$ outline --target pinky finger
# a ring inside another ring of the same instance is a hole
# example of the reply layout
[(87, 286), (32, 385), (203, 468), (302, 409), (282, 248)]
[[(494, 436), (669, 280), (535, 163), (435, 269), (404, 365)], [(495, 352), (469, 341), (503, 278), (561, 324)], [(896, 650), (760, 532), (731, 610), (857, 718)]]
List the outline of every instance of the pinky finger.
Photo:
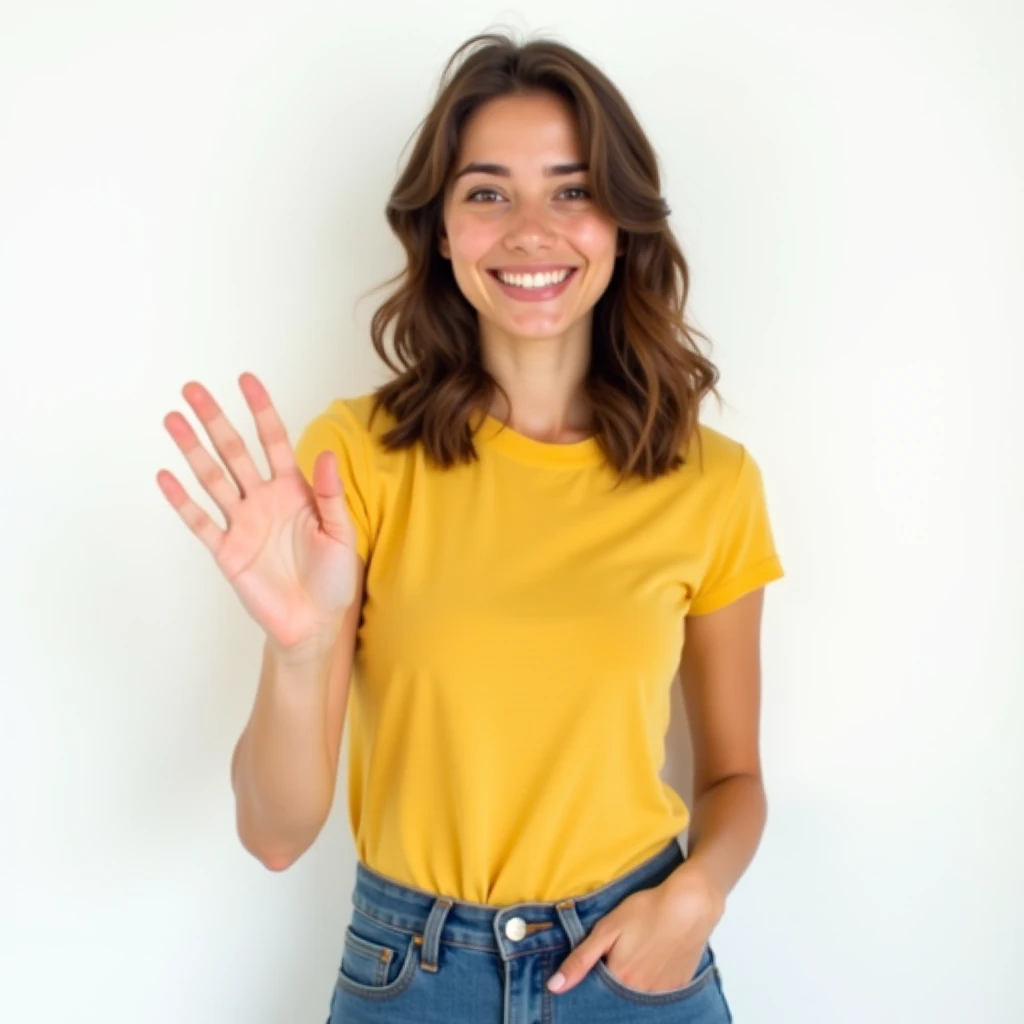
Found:
[(161, 469), (156, 478), (161, 491), (194, 535), (214, 554), (219, 549), (226, 532), (215, 524), (207, 513), (190, 498), (185, 490), (172, 473)]

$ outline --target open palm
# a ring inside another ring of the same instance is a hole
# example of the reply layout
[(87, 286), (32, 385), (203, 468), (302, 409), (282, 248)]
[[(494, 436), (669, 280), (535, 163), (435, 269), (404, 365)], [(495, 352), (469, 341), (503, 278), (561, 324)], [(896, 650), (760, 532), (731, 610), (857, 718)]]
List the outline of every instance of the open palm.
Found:
[(317, 457), (311, 487), (302, 476), (283, 425), (263, 385), (251, 374), (242, 374), (239, 384), (252, 414), (270, 469), (270, 479), (263, 479), (239, 435), (207, 390), (195, 382), (186, 385), (182, 393), (204, 427), (221, 462), (207, 451), (184, 416), (170, 412), (164, 424), (203, 487), (225, 516), (226, 529), (219, 526), (194, 502), (173, 474), (162, 469), (156, 477), (161, 490), (192, 532), (204, 543), (254, 619), (279, 646), (291, 648), (333, 627), (354, 598), (357, 563), (354, 527), (348, 514), (334, 455), (326, 451)]

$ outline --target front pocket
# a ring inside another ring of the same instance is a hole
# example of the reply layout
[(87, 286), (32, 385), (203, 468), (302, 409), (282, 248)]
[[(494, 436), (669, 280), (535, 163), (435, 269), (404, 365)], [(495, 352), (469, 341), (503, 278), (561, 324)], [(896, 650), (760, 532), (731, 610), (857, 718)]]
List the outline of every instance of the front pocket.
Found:
[(391, 998), (405, 990), (414, 978), (417, 966), (414, 937), (382, 926), (351, 924), (346, 928), (342, 961), (338, 975), (338, 986), (353, 994), (378, 999)]
[(673, 1003), (692, 998), (707, 989), (715, 979), (717, 968), (710, 950), (710, 946), (705, 946), (694, 976), (684, 987), (662, 992), (648, 992), (630, 987), (616, 977), (601, 958), (594, 966), (595, 974), (602, 983), (616, 995), (630, 1001), (650, 1005)]

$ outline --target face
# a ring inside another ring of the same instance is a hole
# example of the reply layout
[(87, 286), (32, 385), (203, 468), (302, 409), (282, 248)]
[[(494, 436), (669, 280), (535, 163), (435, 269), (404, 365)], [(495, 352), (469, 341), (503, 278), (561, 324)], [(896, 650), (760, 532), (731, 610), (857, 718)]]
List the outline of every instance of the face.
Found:
[(450, 261), (458, 287), (478, 313), (484, 338), (536, 339), (585, 335), (589, 343), (593, 307), (607, 287), (614, 269), (618, 234), (616, 223), (596, 207), (572, 110), (562, 98), (550, 94), (496, 98), (478, 109), (465, 124), (453, 176), (445, 192), (441, 254)]

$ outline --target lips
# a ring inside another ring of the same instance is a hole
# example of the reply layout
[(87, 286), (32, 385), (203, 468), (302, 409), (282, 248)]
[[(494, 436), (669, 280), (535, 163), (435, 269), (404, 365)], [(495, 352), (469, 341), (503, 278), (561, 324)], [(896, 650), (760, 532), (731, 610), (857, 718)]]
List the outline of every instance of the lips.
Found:
[(504, 283), (498, 276), (497, 271), (488, 271), (504, 294), (518, 301), (534, 302), (543, 301), (554, 298), (562, 294), (575, 278), (578, 268), (574, 267), (568, 268), (563, 267), (557, 269), (569, 269), (569, 273), (564, 280), (556, 284), (538, 288), (524, 288)]

